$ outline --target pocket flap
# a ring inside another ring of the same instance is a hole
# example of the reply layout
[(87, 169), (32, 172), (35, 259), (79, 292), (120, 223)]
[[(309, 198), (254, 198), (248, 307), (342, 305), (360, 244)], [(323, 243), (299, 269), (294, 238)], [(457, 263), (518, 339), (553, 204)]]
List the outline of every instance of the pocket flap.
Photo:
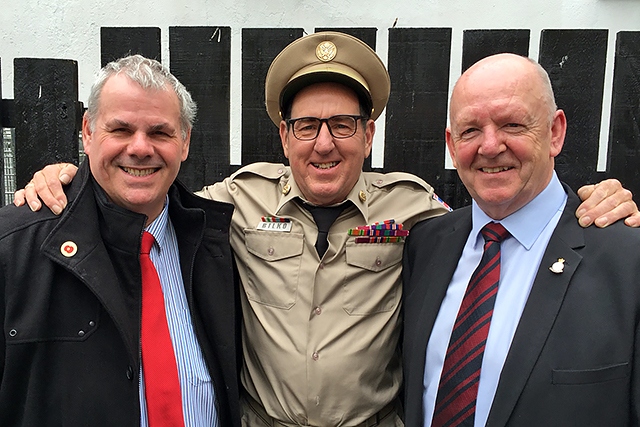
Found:
[(303, 250), (303, 245), (304, 239), (302, 234), (298, 233), (284, 233), (278, 232), (260, 231), (253, 229), (244, 229), (246, 249), (252, 254), (267, 261), (276, 261), (292, 257), (301, 255)]
[(347, 242), (346, 249), (346, 260), (347, 264), (375, 272), (381, 271), (396, 265), (401, 262), (404, 244), (400, 243), (367, 243), (357, 244), (354, 242)]

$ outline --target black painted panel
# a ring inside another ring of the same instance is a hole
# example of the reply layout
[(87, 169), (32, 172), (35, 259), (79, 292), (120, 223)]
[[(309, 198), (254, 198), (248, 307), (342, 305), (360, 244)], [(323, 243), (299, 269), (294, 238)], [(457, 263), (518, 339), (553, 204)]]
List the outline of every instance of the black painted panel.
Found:
[(530, 39), (530, 30), (526, 29), (507, 29), (503, 30), (464, 30), (463, 36), (462, 73), (476, 62), (488, 56), (499, 53), (513, 53), (524, 56), (528, 56)]
[(543, 30), (541, 37), (540, 55), (539, 62), (549, 73), (558, 107), (564, 110), (567, 117), (568, 125), (567, 134), (562, 152), (556, 159), (556, 170), (560, 178), (575, 189), (584, 184), (597, 179), (597, 164), (601, 119), (608, 32), (607, 30)]
[(276, 162), (286, 162), (282, 149), (277, 127), (271, 121), (265, 110), (265, 78), (269, 67), (272, 61), (283, 48), (296, 39), (303, 35), (303, 29), (276, 29), (263, 28), (259, 29), (243, 29), (242, 34), (242, 165), (259, 161)]
[(78, 133), (80, 128), (77, 121), (78, 113), (78, 71), (77, 62), (72, 60), (17, 58), (14, 61), (14, 86), (16, 121), (16, 186), (21, 189), (31, 178), (33, 173), (49, 163), (64, 161), (78, 162)]
[(140, 54), (146, 57), (161, 61), (160, 38), (160, 29), (156, 27), (101, 27), (100, 31), (101, 39), (101, 67), (112, 61), (131, 54)]
[(170, 51), (170, 65), (172, 73), (187, 87), (198, 106), (198, 116), (192, 132), (189, 157), (181, 166), (180, 178), (191, 190), (199, 190), (203, 186), (224, 179), (230, 172), (230, 74), (231, 32), (230, 27), (169, 27)]
[(624, 31), (617, 34), (613, 86), (609, 139), (609, 173), (620, 180), (624, 186), (632, 191), (636, 201), (640, 201), (640, 31)]
[(391, 95), (386, 114), (386, 125), (384, 170), (411, 172), (421, 177), (433, 186), (443, 199), (455, 206), (464, 204), (466, 199), (460, 197), (456, 173), (447, 173), (444, 168), (445, 148), (444, 131), (446, 127), (448, 98), (450, 61), (450, 51), (452, 30), (448, 28), (395, 28), (389, 30), (389, 70), (391, 78)]

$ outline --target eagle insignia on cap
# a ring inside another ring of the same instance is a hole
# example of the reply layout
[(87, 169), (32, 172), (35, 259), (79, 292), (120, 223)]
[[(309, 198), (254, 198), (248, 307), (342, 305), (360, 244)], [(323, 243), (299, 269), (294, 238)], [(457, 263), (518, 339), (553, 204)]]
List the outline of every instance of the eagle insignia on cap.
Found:
[(334, 43), (330, 41), (324, 41), (319, 43), (316, 49), (316, 55), (319, 60), (323, 62), (328, 62), (334, 59), (337, 53), (337, 49)]

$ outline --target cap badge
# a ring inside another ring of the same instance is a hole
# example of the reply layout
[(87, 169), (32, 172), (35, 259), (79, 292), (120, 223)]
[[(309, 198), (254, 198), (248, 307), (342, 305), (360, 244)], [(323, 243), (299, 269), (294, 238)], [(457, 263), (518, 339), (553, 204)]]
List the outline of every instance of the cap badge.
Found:
[(334, 59), (337, 53), (337, 49), (334, 43), (330, 41), (324, 41), (319, 43), (316, 49), (316, 55), (319, 60), (323, 62), (328, 62)]

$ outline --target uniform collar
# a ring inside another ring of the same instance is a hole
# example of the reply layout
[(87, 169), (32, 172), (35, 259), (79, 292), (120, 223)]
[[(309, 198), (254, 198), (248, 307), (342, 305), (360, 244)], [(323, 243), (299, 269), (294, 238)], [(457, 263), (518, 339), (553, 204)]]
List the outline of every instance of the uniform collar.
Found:
[[(363, 173), (361, 173), (357, 182), (350, 192), (345, 200), (348, 200), (352, 202), (364, 217), (365, 223), (368, 221), (368, 203), (370, 196), (366, 186)], [(297, 184), (293, 178), (293, 175), (289, 175), (289, 179), (282, 184), (281, 189), (283, 195), (276, 209), (276, 215), (278, 215), (283, 207), (297, 198), (306, 203), (309, 203), (302, 194)]]

